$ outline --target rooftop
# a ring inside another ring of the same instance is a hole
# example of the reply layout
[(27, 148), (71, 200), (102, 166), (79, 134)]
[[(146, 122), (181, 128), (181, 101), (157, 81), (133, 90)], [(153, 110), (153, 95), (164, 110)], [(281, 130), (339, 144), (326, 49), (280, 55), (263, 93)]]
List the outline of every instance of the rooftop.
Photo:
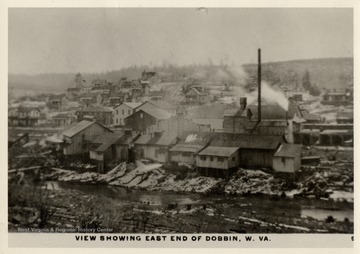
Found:
[(96, 107), (91, 107), (79, 109), (78, 112), (106, 112), (111, 113), (112, 111), (112, 110), (106, 107), (98, 106), (94, 106)]
[[(63, 135), (68, 137), (72, 137), (78, 133), (84, 130), (94, 124), (100, 124), (95, 122), (83, 120), (83, 121), (80, 122), (64, 131), (63, 134)], [(106, 128), (105, 126), (104, 128)]]
[(301, 145), (294, 144), (290, 144), (284, 143), (283, 145), (282, 143), (276, 152), (274, 156), (277, 157), (299, 157), (301, 154)]
[(236, 147), (223, 147), (209, 146), (207, 147), (198, 154), (200, 155), (204, 155), (217, 156), (228, 157), (232, 155), (234, 153), (240, 148)]
[(160, 120), (161, 119), (166, 119), (171, 118), (171, 114), (168, 112), (164, 110), (155, 108), (142, 108), (141, 110), (150, 115)]

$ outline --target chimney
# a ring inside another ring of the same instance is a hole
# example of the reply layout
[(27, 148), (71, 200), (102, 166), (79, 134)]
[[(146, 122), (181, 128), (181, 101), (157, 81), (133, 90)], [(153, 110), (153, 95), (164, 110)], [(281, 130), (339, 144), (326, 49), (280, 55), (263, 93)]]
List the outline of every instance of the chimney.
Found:
[(261, 49), (258, 49), (258, 123), (260, 123), (262, 119), (261, 114)]
[(243, 111), (246, 107), (247, 105), (247, 97), (240, 97), (240, 107)]

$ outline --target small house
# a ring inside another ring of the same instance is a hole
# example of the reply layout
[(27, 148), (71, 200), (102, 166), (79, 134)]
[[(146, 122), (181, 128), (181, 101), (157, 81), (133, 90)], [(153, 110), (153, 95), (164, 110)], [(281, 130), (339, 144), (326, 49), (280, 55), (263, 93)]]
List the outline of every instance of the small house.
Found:
[(119, 105), (115, 106), (113, 112), (113, 124), (116, 126), (124, 126), (125, 122), (124, 121), (125, 118), (135, 113), (135, 108), (136, 108), (141, 105), (141, 103), (137, 103), (125, 102)]
[(113, 111), (109, 108), (101, 106), (93, 106), (95, 107), (90, 107), (81, 109), (76, 112), (78, 122), (82, 121), (86, 116), (90, 116), (95, 118), (94, 119), (99, 123), (108, 126), (112, 123), (112, 115)]
[(140, 133), (145, 134), (150, 126), (157, 124), (158, 121), (164, 119), (168, 119), (172, 116), (171, 115), (170, 113), (164, 110), (156, 108), (150, 107), (143, 107), (139, 110), (138, 108), (134, 109), (137, 111), (124, 119), (126, 129), (127, 128), (129, 128), (134, 130)]
[(111, 133), (112, 131), (103, 125), (94, 121), (90, 121), (84, 120), (80, 122), (67, 129), (62, 133), (64, 141), (64, 155), (73, 155), (80, 154), (87, 155), (92, 147), (94, 141), (97, 137), (102, 135), (106, 133)]
[(196, 165), (196, 155), (201, 151), (207, 146), (208, 146), (214, 134), (210, 132), (189, 132), (181, 136), (179, 142), (174, 146), (170, 150), (170, 161), (180, 164)]
[(274, 155), (273, 160), (273, 170), (277, 172), (290, 173), (294, 173), (300, 169), (301, 163), (301, 145), (282, 143)]

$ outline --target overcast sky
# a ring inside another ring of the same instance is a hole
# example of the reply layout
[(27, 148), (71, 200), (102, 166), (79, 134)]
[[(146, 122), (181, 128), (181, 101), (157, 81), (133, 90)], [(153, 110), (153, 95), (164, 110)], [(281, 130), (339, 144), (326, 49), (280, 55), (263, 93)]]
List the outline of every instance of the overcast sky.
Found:
[(31, 9), (9, 9), (9, 72), (26, 74), (73, 72), (99, 72), (118, 69), (135, 64), (150, 64), (175, 63), (179, 64), (206, 63), (211, 59), (215, 63), (223, 62), (236, 64), (256, 62), (257, 48), (262, 48), (263, 62), (299, 59), (353, 56), (353, 9), (246, 9), (242, 8), (197, 10), (193, 8), (175, 9), (134, 9), (115, 8), (99, 9)]

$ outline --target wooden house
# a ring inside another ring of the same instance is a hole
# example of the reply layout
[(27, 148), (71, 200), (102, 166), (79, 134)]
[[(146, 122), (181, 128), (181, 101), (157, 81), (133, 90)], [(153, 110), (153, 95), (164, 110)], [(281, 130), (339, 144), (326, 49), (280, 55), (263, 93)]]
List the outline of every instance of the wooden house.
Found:
[(75, 116), (68, 112), (63, 112), (65, 113), (60, 113), (53, 115), (50, 119), (50, 121), (53, 125), (58, 126), (68, 126), (75, 122)]
[(125, 123), (124, 119), (129, 116), (135, 113), (135, 108), (136, 108), (141, 105), (141, 103), (137, 103), (125, 102), (114, 107), (113, 114), (113, 124), (116, 126), (124, 126), (125, 124)]
[(322, 146), (353, 146), (353, 138), (354, 138), (353, 134), (353, 130), (322, 130), (324, 131), (320, 132), (319, 139), (319, 144)]
[(281, 144), (274, 155), (273, 160), (273, 170), (277, 172), (292, 173), (294, 173), (300, 169), (301, 163), (301, 145), (292, 144), (288, 144), (284, 143), (285, 144)]
[(224, 113), (229, 110), (234, 109), (235, 109), (235, 106), (223, 104), (214, 104), (210, 105), (203, 105), (196, 109), (194, 113), (191, 117), (192, 121), (198, 125), (204, 126), (208, 126), (210, 130), (222, 130), (224, 125)]
[(171, 114), (168, 112), (157, 108), (147, 107), (142, 107), (139, 111), (138, 108), (134, 109), (137, 111), (124, 119), (126, 129), (127, 128), (129, 128), (134, 130), (140, 133), (145, 134), (150, 126), (157, 124), (158, 121), (163, 119), (167, 119), (171, 117)]
[(62, 133), (64, 141), (64, 155), (72, 155), (81, 154), (85, 155), (89, 153), (89, 152), (92, 147), (93, 141), (99, 136), (105, 133), (111, 133), (112, 131), (103, 125), (99, 123), (92, 121), (88, 121), (84, 120), (80, 122), (69, 128)]
[(207, 147), (197, 154), (197, 166), (205, 168), (229, 170), (229, 169), (237, 167), (250, 168), (271, 168), (273, 164), (272, 158), (280, 144), (285, 141), (281, 136), (269, 135), (249, 134), (227, 133), (213, 133), (212, 139)]
[(157, 132), (151, 135), (149, 134), (141, 135), (138, 139), (134, 141), (134, 146), (135, 150), (136, 158), (141, 159), (145, 158), (162, 163), (167, 163), (170, 161), (169, 154), (169, 150), (179, 139), (175, 136), (171, 135), (161, 132)]
[(8, 115), (8, 122), (9, 126), (33, 126), (38, 124), (39, 122), (40, 116), (40, 112), (39, 108), (35, 107), (30, 107), (18, 106), (20, 107), (15, 107), (9, 108)]
[(136, 108), (136, 112), (137, 111), (144, 108), (151, 109), (160, 109), (166, 111), (172, 115), (174, 115), (176, 114), (177, 106), (168, 102), (164, 100), (159, 100), (155, 101), (147, 101), (143, 103)]
[(106, 133), (96, 138), (93, 142), (93, 147), (90, 151), (90, 159), (98, 161), (98, 168), (99, 172), (103, 173), (107, 171), (106, 169), (107, 163), (114, 160), (121, 161), (129, 161), (130, 159), (129, 145), (131, 141), (135, 138), (131, 134), (125, 133)]
[(112, 123), (112, 113), (113, 111), (109, 108), (101, 106), (95, 106), (93, 107), (83, 108), (77, 111), (76, 113), (78, 122), (82, 121), (86, 116), (90, 116), (95, 118), (96, 121), (101, 124), (108, 126)]
[(181, 136), (178, 143), (170, 149), (170, 161), (180, 164), (196, 165), (196, 155), (207, 146), (208, 146), (214, 134), (210, 132), (189, 132)]
[(189, 104), (204, 104), (210, 101), (210, 97), (209, 93), (204, 90), (201, 86), (191, 87), (185, 94), (185, 102)]

